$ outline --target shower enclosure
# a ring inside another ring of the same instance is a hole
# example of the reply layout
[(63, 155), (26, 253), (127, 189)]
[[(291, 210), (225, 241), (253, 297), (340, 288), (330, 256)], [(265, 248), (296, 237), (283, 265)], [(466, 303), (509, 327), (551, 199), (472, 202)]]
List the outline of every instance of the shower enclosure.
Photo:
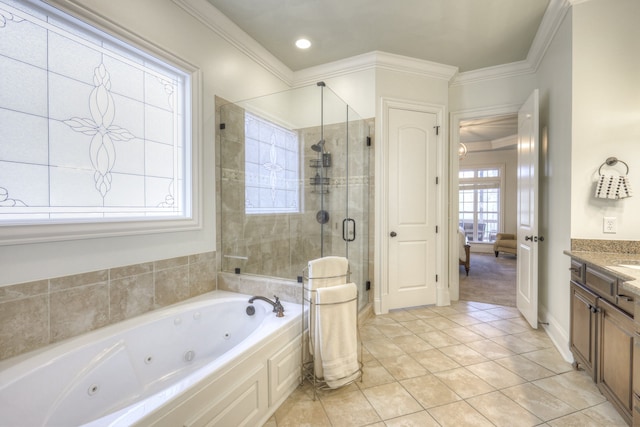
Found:
[(358, 285), (360, 309), (369, 301), (370, 197), (370, 125), (321, 81), (316, 84), (244, 101), (220, 105), (220, 144), (218, 153), (220, 168), (220, 237), (222, 256), (222, 271), (266, 276), (295, 280), (301, 275), (309, 260), (325, 256), (343, 256), (348, 258), (352, 281)]

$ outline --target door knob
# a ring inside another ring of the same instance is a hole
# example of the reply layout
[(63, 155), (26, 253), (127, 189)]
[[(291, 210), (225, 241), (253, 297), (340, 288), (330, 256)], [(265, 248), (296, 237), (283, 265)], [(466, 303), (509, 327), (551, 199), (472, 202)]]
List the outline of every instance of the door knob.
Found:
[(525, 236), (525, 241), (529, 241), (529, 240), (533, 241), (533, 236)]
[(394, 231), (393, 230), (390, 234), (391, 237), (396, 237), (397, 235), (398, 234)]

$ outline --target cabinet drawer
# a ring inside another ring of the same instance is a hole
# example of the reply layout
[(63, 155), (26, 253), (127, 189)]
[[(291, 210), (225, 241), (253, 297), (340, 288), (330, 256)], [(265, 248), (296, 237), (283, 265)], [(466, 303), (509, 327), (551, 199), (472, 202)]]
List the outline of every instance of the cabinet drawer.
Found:
[(578, 283), (583, 284), (586, 282), (584, 277), (585, 271), (585, 267), (584, 263), (578, 261), (571, 258), (571, 264), (570, 268), (571, 274), (571, 280)]
[(605, 274), (588, 266), (586, 267), (585, 282), (586, 286), (596, 291), (599, 295), (615, 303), (615, 295), (617, 280), (615, 277)]

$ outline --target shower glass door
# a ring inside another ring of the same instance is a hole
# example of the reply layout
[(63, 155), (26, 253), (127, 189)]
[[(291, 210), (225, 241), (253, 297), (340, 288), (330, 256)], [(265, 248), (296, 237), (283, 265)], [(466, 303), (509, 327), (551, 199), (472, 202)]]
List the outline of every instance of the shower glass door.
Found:
[(367, 282), (369, 278), (369, 161), (370, 149), (367, 145), (369, 125), (329, 88), (320, 83), (249, 100), (219, 105), (220, 126), (217, 150), (219, 160), (218, 175), (220, 181), (219, 238), (222, 254), (221, 267), (223, 271), (269, 276), (294, 280), (301, 275), (309, 260), (329, 255), (344, 256), (349, 259), (351, 280), (359, 286), (360, 308), (368, 302)]

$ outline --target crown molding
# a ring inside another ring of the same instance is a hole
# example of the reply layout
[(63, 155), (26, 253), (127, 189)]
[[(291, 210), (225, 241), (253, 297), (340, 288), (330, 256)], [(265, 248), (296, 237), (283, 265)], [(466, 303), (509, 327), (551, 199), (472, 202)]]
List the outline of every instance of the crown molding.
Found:
[(381, 51), (373, 51), (367, 53), (305, 69), (294, 72), (294, 87), (300, 87), (321, 80), (354, 73), (371, 69), (383, 69), (393, 71), (416, 74), (432, 78), (450, 81), (457, 72), (459, 68), (451, 66), (405, 56), (393, 54)]
[(241, 52), (288, 85), (291, 86), (293, 81), (293, 72), (273, 55), (206, 0), (171, 0), (177, 5), (217, 34)]
[(455, 86), (489, 80), (512, 77), (520, 75), (525, 75), (535, 73), (557, 31), (570, 7), (574, 4), (589, 0), (550, 0), (550, 1), (529, 51), (526, 60), (461, 73), (452, 81), (451, 86)]

